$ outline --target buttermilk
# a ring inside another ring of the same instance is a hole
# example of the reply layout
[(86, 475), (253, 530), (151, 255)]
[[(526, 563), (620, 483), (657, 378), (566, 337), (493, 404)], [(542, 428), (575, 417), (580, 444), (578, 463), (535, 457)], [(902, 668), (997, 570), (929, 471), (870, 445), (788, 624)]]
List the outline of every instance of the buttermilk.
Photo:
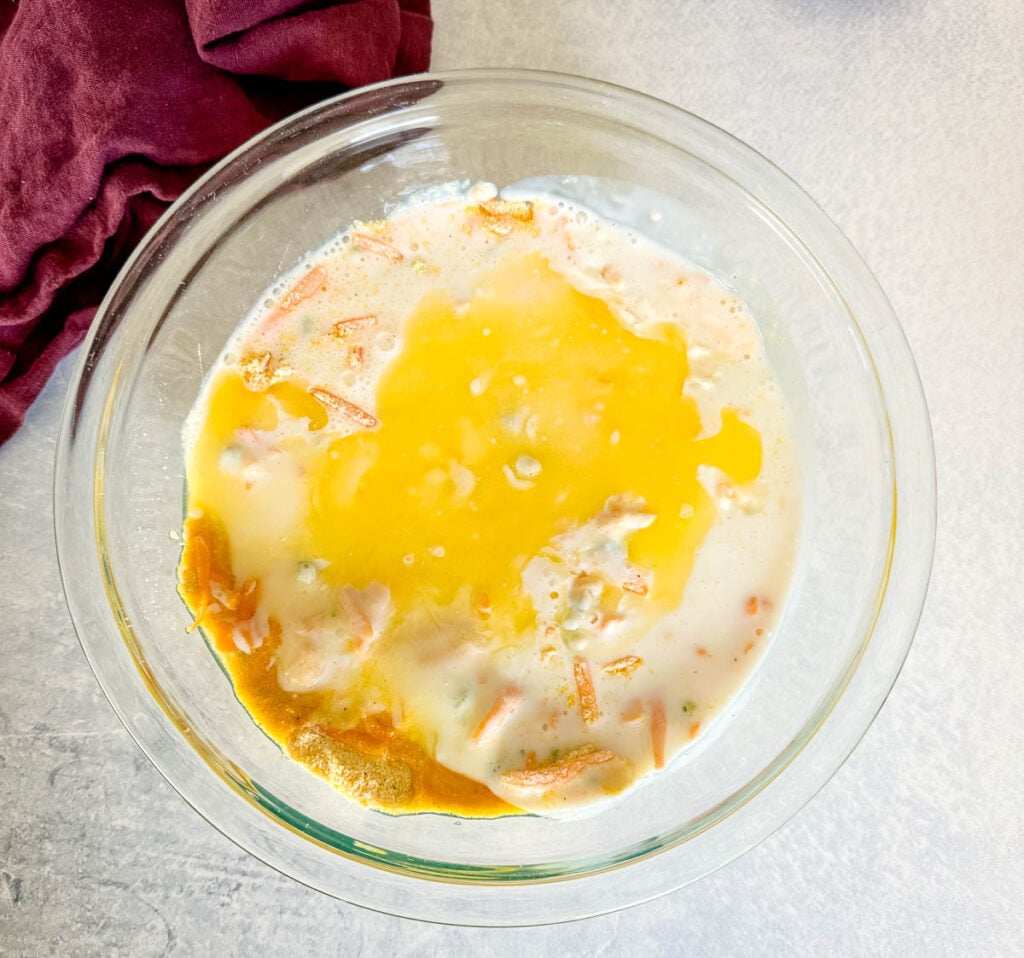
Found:
[(800, 498), (790, 422), (755, 324), (742, 303), (707, 275), (644, 237), (562, 201), (539, 195), (502, 199), (486, 184), (400, 209), (386, 220), (354, 224), (274, 286), (226, 346), (188, 420), (186, 435), (188, 501), (179, 589), (254, 719), (296, 759), (358, 801), (393, 812), (440, 811), (477, 816), (576, 809), (621, 792), (664, 766), (705, 733), (752, 672), (777, 626), (795, 556)]

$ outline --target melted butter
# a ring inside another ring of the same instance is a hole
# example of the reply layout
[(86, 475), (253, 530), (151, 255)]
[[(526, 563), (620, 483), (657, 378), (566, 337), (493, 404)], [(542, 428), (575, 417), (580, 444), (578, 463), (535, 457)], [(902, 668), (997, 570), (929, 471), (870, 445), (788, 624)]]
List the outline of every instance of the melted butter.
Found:
[[(656, 519), (629, 539), (629, 558), (640, 567), (656, 570), (652, 595), (659, 604), (677, 604), (697, 549), (716, 513), (697, 477), (698, 465), (715, 465), (741, 483), (757, 477), (762, 452), (758, 433), (728, 411), (716, 437), (699, 440), (700, 420), (693, 401), (682, 394), (687, 372), (685, 344), (676, 327), (664, 324), (653, 337), (637, 336), (616, 319), (602, 300), (580, 294), (535, 255), (509, 261), (481, 280), (469, 301), (458, 305), (442, 293), (429, 297), (408, 321), (404, 349), (383, 375), (376, 398), (380, 429), (333, 441), (323, 468), (311, 479), (312, 503), (307, 528), (310, 554), (326, 559), (329, 580), (364, 587), (376, 581), (390, 586), (398, 620), (424, 601), (447, 607), (465, 587), (487, 596), (494, 610), (488, 628), (504, 638), (528, 626), (532, 612), (519, 580), (523, 566), (556, 536), (598, 514), (609, 497), (626, 492), (641, 497)], [(680, 518), (686, 504), (693, 515)]]

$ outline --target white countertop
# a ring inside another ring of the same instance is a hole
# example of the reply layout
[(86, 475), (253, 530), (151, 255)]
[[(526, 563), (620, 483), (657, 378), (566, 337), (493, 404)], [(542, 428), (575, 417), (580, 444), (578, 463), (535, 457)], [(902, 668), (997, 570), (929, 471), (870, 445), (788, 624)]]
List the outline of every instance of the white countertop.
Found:
[(250, 857), (203, 822), (153, 769), (107, 706), (78, 646), (60, 590), (52, 534), (51, 476), (55, 434), (71, 365), (65, 362), (21, 430), (0, 452), (0, 955), (466, 954), (471, 955), (1005, 955), (1024, 950), (1024, 394), (1024, 6), (1013, 0), (967, 3), (956, 0), (663, 0), (484, 3), (479, 0), (436, 0), (435, 67), (522, 66), (580, 73), (634, 87), (680, 105), (736, 134), (782, 167), (808, 190), (855, 243), (893, 302), (918, 361), (933, 418), (939, 475), (939, 534), (931, 589), (918, 635), (894, 691), (854, 756), (806, 809), (762, 845), (708, 878), (656, 901), (614, 915), (548, 928), (497, 930), (450, 928), (378, 915), (310, 891)]

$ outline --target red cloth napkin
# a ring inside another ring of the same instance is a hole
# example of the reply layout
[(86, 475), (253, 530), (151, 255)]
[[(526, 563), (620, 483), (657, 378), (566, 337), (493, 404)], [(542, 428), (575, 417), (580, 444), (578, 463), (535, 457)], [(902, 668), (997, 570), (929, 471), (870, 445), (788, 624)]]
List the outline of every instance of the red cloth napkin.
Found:
[(213, 162), (277, 119), (341, 90), (428, 68), (432, 27), (428, 0), (21, 0), (20, 5), (0, 0), (0, 444), (13, 434), (58, 361), (81, 341), (99, 302), (130, 251), (174, 199)]

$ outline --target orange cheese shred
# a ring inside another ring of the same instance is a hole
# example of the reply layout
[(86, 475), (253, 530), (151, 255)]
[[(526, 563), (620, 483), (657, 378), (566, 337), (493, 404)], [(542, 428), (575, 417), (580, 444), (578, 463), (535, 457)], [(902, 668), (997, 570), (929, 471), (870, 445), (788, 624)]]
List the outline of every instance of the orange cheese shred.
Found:
[(311, 387), (308, 391), (315, 399), (323, 405), (341, 413), (354, 422), (368, 429), (375, 429), (379, 424), (377, 418), (357, 405), (321, 387)]
[(503, 724), (522, 699), (522, 695), (519, 689), (513, 686), (504, 688), (471, 736), (471, 740), (478, 743), (485, 740)]
[(276, 309), (272, 311), (262, 323), (262, 330), (268, 329), (293, 310), (297, 306), (314, 295), (324, 287), (328, 279), (327, 270), (321, 265), (316, 265), (305, 274), (299, 280), (281, 299)]
[(589, 725), (596, 721), (600, 716), (596, 693), (589, 666), (585, 660), (578, 657), (573, 662), (573, 672), (578, 695), (581, 714), (584, 722)]
[(587, 745), (570, 752), (564, 759), (539, 767), (530, 767), (503, 772), (500, 779), (507, 786), (515, 788), (543, 788), (565, 783), (577, 777), (589, 768), (614, 760), (617, 756), (608, 749), (597, 749), (592, 745)]
[(664, 703), (659, 699), (654, 702), (651, 708), (650, 719), (650, 724), (653, 754), (654, 768), (659, 769), (664, 768), (666, 735), (667, 724)]
[(352, 243), (359, 251), (382, 257), (392, 262), (401, 262), (405, 256), (394, 246), (381, 240), (376, 239), (365, 234), (352, 234)]
[(323, 287), (327, 280), (327, 272), (323, 266), (318, 265), (310, 269), (282, 299), (279, 308), (287, 311), (292, 309), (300, 303), (310, 298)]
[(634, 655), (626, 655), (605, 663), (602, 667), (603, 671), (611, 675), (626, 676), (630, 675), (641, 665), (643, 661), (641, 657)]

